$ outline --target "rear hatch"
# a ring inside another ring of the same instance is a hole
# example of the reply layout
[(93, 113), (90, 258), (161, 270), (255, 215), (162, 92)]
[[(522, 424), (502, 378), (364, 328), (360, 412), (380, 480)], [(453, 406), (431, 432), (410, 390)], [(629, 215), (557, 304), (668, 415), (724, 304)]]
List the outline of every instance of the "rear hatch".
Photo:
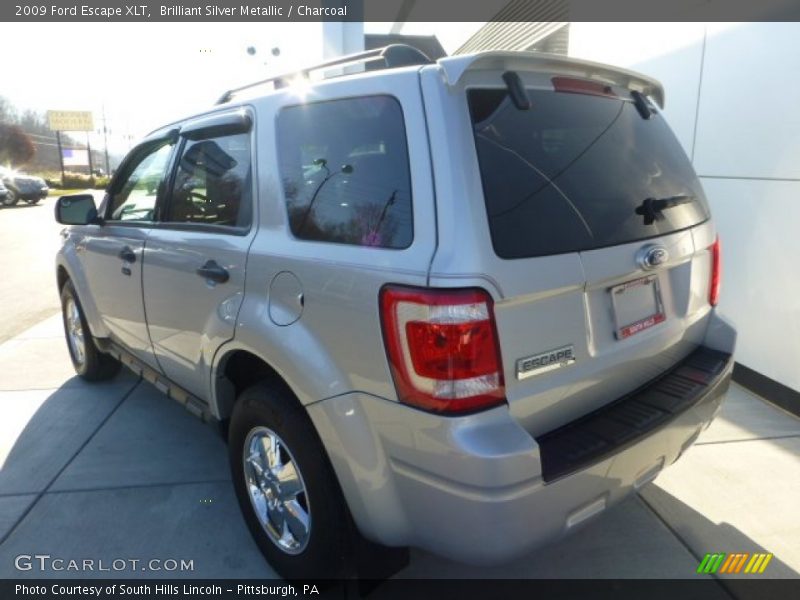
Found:
[[(606, 404), (662, 374), (701, 343), (709, 310), (710, 235), (709, 211), (701, 185), (683, 149), (652, 102), (621, 84), (586, 80), (569, 74), (515, 71), (530, 107), (526, 109), (513, 101), (514, 90), (503, 79), (504, 70), (485, 70), (462, 77), (461, 100), (467, 107), (478, 186), (465, 194), (483, 209), (482, 227), (488, 230), (486, 254), (492, 255), (472, 268), (445, 251), (432, 262), (431, 285), (454, 285), (453, 271), (481, 272), (501, 296), (494, 306), (502, 357), (506, 391), (511, 411), (533, 435), (540, 435)], [(459, 202), (442, 196), (439, 192), (440, 220), (449, 218), (443, 202)], [(445, 224), (442, 243), (448, 242)]]

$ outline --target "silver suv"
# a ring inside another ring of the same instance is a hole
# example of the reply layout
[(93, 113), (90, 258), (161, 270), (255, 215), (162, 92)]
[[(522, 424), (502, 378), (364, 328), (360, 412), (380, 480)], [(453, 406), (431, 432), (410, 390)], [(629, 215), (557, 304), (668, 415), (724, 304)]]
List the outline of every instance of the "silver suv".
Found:
[(90, 196), (66, 196), (57, 201), (57, 219), (68, 226), (56, 263), (67, 341), (76, 371), (87, 381), (112, 377), (123, 363), (204, 419), (221, 424), (228, 440), (233, 481), (247, 525), (271, 565), (288, 578), (344, 575), (377, 548), (419, 547), (459, 561), (480, 564), (504, 562), (575, 529), (652, 480), (680, 456), (715, 416), (729, 384), (736, 332), (716, 311), (721, 272), (719, 244), (700, 182), (661, 113), (663, 89), (649, 77), (612, 67), (545, 54), (492, 52), (430, 61), (410, 48), (393, 45), (228, 92), (213, 109), (156, 130), (127, 156), (98, 208)]

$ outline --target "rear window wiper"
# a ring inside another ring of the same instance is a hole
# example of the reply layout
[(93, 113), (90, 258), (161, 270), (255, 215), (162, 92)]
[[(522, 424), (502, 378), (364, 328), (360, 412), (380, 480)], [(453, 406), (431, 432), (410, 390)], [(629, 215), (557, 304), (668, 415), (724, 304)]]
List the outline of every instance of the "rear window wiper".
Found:
[(655, 110), (642, 93), (637, 91), (632, 91), (631, 94), (635, 106), (640, 115), (643, 119), (648, 120), (655, 114)]
[(662, 212), (667, 209), (692, 202), (695, 196), (682, 194), (663, 198), (648, 198), (643, 201), (642, 204), (635, 209), (635, 214), (643, 216), (645, 225), (649, 225), (664, 218)]
[(507, 71), (503, 73), (502, 78), (506, 85), (507, 90), (514, 106), (519, 110), (523, 111), (531, 109), (531, 103), (526, 91), (523, 83), (519, 75), (514, 71)]

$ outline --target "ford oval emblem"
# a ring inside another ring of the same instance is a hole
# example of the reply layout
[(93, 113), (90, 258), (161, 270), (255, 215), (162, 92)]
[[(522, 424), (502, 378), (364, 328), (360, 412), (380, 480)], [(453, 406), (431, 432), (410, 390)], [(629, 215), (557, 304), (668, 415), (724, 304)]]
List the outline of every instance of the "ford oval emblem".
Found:
[(641, 248), (637, 255), (637, 262), (642, 269), (649, 270), (655, 269), (667, 262), (669, 258), (669, 254), (666, 248), (661, 245), (649, 245)]

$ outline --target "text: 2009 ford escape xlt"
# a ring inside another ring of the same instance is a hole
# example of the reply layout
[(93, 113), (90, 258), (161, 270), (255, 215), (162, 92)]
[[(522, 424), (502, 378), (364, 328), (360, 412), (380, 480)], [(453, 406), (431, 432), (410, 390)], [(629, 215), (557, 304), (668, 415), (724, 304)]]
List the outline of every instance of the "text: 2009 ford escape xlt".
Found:
[(110, 377), (124, 362), (199, 415), (226, 425), (234, 484), (247, 524), (271, 564), (286, 577), (346, 574), (358, 543), (423, 548), (461, 561), (497, 564), (572, 530), (652, 479), (687, 448), (718, 411), (730, 377), (736, 332), (716, 311), (719, 284), (719, 245), (701, 185), (656, 105), (664, 102), (659, 83), (629, 71), (555, 56), (496, 52), (429, 61), (408, 47), (394, 47), (346, 59), (348, 63), (382, 59), (387, 68), (323, 79), (278, 78), (226, 94), (213, 109), (158, 130), (131, 151), (97, 210), (90, 196), (63, 197), (57, 204), (57, 218), (69, 226), (57, 262), (68, 345), (77, 372), (89, 381)]

